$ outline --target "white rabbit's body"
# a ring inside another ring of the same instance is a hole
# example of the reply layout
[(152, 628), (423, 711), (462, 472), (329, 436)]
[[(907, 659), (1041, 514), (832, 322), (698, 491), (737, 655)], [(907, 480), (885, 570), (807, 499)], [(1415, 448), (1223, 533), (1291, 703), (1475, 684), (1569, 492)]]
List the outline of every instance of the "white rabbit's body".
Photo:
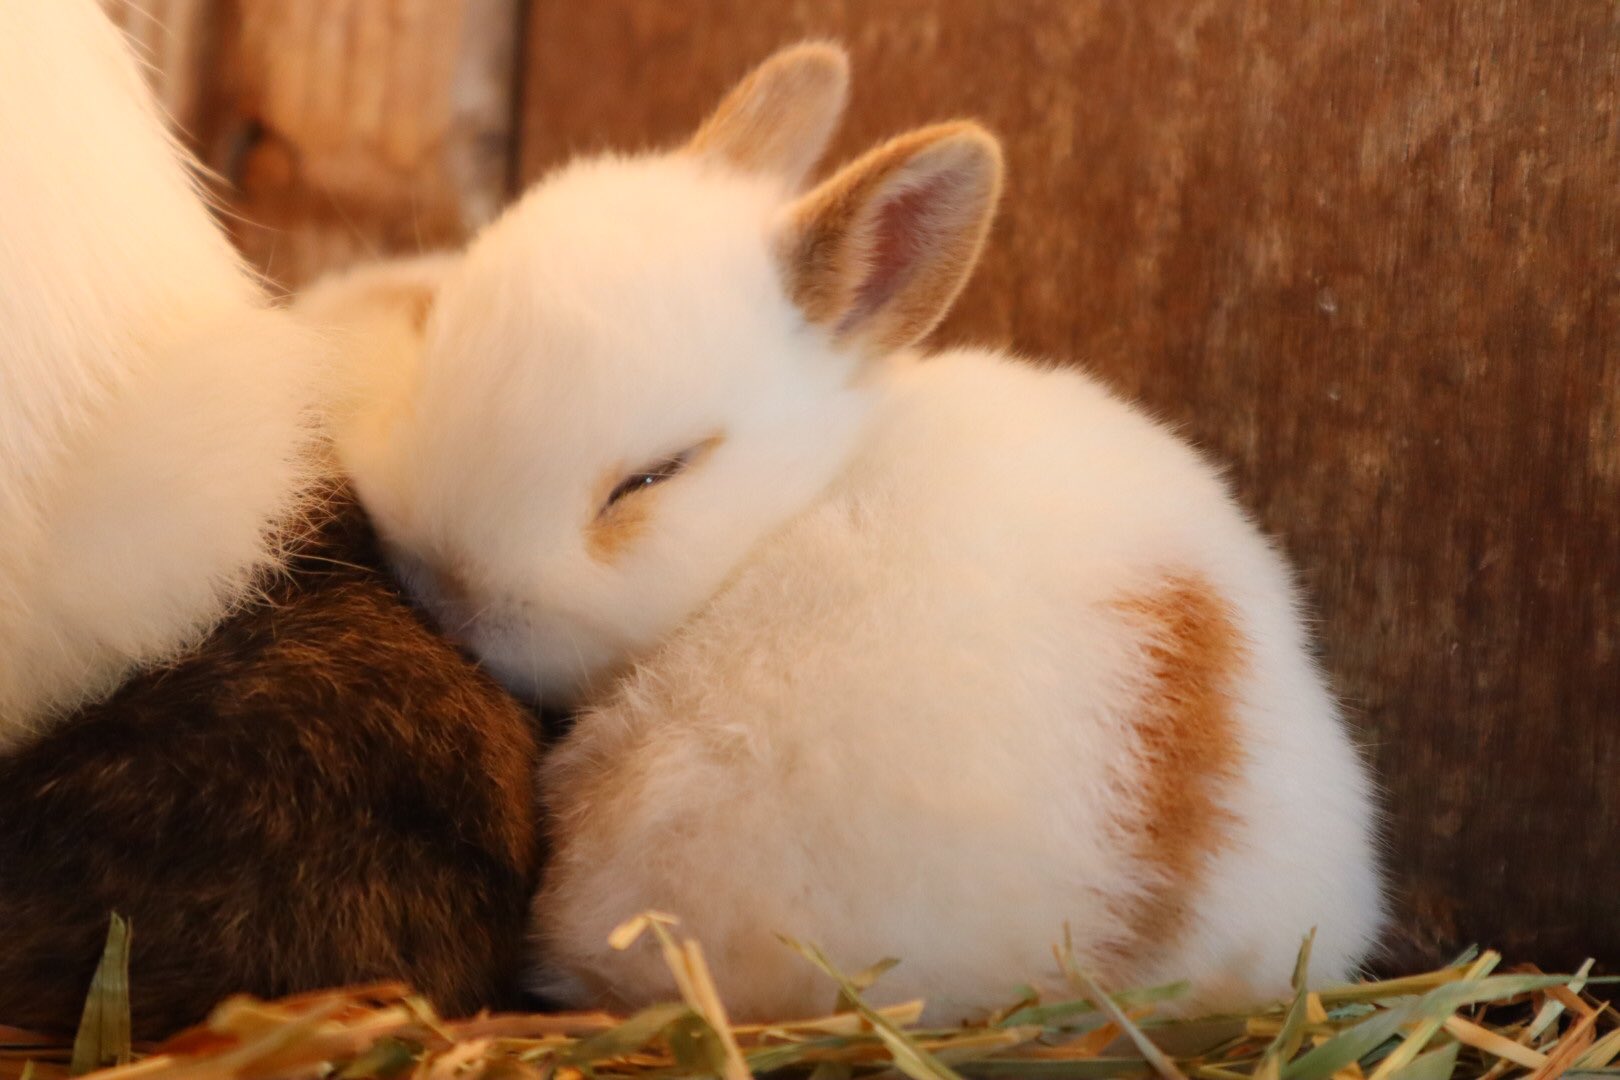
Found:
[(845, 61), (836, 49), (809, 45), (779, 54), (743, 82), (681, 152), (578, 162), (538, 184), (431, 287), (420, 347), (338, 449), (416, 596), (514, 690), (542, 698), (594, 700), (547, 766), (553, 860), (534, 911), (541, 985), (574, 1004), (644, 1002), (671, 989), (656, 948), (608, 949), (609, 929), (649, 907), (675, 912), (705, 947), (729, 1007), (748, 1018), (828, 1008), (829, 985), (774, 940), (778, 931), (820, 943), (846, 968), (899, 956), (880, 994), (928, 996), (939, 1016), (1005, 1003), (1025, 980), (1061, 994), (1050, 949), (1070, 924), (1079, 961), (1116, 983), (1193, 978), (1192, 1009), (1283, 991), (1302, 937), (1316, 926), (1316, 979), (1348, 975), (1381, 921), (1372, 801), (1362, 765), (1312, 661), (1286, 568), (1193, 450), (1083, 377), (970, 350), (923, 358), (909, 351), (947, 309), (975, 261), (1000, 187), (997, 143), (970, 122), (926, 127), (882, 144), (802, 195), (797, 189), (844, 103)]
[(827, 982), (774, 941), (777, 930), (819, 943), (848, 971), (892, 955), (903, 962), (879, 983), (881, 1000), (927, 997), (940, 1019), (1012, 1001), (1021, 981), (1065, 994), (1051, 950), (1069, 924), (1079, 961), (1118, 986), (1191, 978), (1191, 1007), (1219, 1007), (1284, 993), (1300, 938), (1318, 926), (1313, 965), (1318, 980), (1346, 977), (1372, 941), (1380, 916), (1367, 779), (1306, 649), (1286, 571), (1204, 462), (1170, 434), (1075, 372), (1044, 371), (984, 352), (960, 351), (891, 367), (864, 446), (825, 498), (764, 544), (715, 600), (572, 731), (545, 771), (559, 841), (535, 915), (545, 979), (632, 1007), (674, 990), (657, 950), (613, 951), (605, 942), (615, 922), (647, 908), (671, 912), (707, 947), (724, 1001), (740, 1017), (804, 1015), (832, 1005)]
[(310, 337), (273, 310), (208, 213), (119, 33), (90, 0), (0, 4), (0, 379), (0, 749), (28, 736), (54, 713), (113, 686), (132, 666), (169, 656), (202, 633), (249, 593), (256, 574), (274, 562), (274, 534), (296, 510), (307, 480), (319, 354)]

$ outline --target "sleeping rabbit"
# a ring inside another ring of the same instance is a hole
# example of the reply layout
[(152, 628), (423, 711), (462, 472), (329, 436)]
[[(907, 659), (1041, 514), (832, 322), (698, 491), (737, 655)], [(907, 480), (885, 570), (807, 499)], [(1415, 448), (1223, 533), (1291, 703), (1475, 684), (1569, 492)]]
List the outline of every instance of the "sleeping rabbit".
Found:
[(574, 1002), (634, 1007), (674, 989), (655, 947), (609, 948), (613, 925), (647, 908), (673, 912), (707, 948), (723, 998), (744, 1019), (812, 1012), (832, 1003), (828, 984), (776, 941), (777, 931), (816, 942), (846, 968), (899, 956), (878, 997), (925, 996), (939, 1019), (1007, 1002), (1021, 983), (1067, 993), (1051, 949), (1069, 927), (1078, 961), (1113, 986), (1190, 978), (1189, 1012), (1282, 994), (1302, 937), (1315, 927), (1314, 979), (1346, 978), (1373, 942), (1383, 911), (1368, 772), (1316, 665), (1290, 569), (1236, 503), (1216, 468), (1168, 429), (1079, 371), (966, 347), (926, 355), (914, 347), (948, 309), (976, 261), (1001, 185), (998, 142), (973, 122), (909, 131), (801, 191), (845, 104), (846, 60), (837, 48), (806, 44), (771, 58), (677, 152), (578, 160), (541, 181), (424, 294), (421, 335), (377, 399), (377, 416), (338, 445), (409, 586), (438, 619), (518, 693), (588, 704), (543, 771), (553, 851), (534, 913), (541, 986)]

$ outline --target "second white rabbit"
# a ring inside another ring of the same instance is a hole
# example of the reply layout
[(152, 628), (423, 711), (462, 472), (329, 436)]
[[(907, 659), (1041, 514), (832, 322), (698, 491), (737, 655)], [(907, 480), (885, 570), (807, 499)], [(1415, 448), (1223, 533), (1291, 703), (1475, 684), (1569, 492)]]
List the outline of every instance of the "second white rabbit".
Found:
[(1083, 374), (983, 350), (913, 351), (948, 308), (974, 264), (999, 193), (1002, 164), (996, 140), (971, 122), (903, 134), (801, 193), (845, 102), (846, 62), (838, 49), (806, 45), (775, 56), (737, 88), (687, 146), (673, 153), (583, 160), (547, 178), (477, 240), (430, 299), (419, 350), (378, 393), (373, 418), (338, 439), (346, 464), (419, 597), (510, 686), (532, 696), (592, 702), (546, 767), (554, 860), (535, 910), (540, 985), (574, 1002), (635, 1006), (674, 992), (656, 948), (609, 949), (612, 926), (646, 908), (673, 912), (705, 946), (725, 1001), (740, 1018), (812, 1013), (832, 1004), (830, 984), (777, 942), (777, 931), (815, 942), (850, 970), (890, 955), (903, 961), (877, 985), (879, 1000), (923, 995), (941, 1020), (1007, 1002), (1020, 983), (1067, 993), (1050, 948), (1070, 928), (1078, 961), (1114, 986), (1188, 977), (1193, 1011), (1284, 993), (1300, 939), (1314, 927), (1317, 982), (1351, 974), (1382, 921), (1373, 802), (1366, 770), (1313, 659), (1290, 572), (1197, 451)]

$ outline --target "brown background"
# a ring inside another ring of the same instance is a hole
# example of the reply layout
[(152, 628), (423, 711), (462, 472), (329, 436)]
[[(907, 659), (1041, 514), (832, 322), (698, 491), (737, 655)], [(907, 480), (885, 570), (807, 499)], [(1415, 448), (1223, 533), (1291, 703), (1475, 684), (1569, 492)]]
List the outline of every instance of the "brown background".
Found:
[(1085, 363), (1227, 461), (1242, 497), (1298, 563), (1317, 603), (1324, 657), (1385, 782), (1401, 922), (1391, 939), (1393, 963), (1413, 963), (1475, 940), (1554, 966), (1592, 955), (1620, 964), (1620, 389), (1620, 113), (1620, 17), (1610, 0), (1195, 0), (1169, 3), (1064, 0), (145, 0), (165, 29), (126, 11), (128, 27), (153, 50), (161, 94), (224, 185), (239, 242), (273, 278), (290, 287), (361, 255), (452, 244), (488, 218), (511, 193), (575, 151), (671, 142), (692, 127), (725, 86), (777, 45), (807, 34), (841, 38), (855, 55), (855, 103), (836, 157), (909, 126), (955, 114), (982, 117), (1006, 140), (1011, 183), (986, 261), (939, 338), (990, 342)]

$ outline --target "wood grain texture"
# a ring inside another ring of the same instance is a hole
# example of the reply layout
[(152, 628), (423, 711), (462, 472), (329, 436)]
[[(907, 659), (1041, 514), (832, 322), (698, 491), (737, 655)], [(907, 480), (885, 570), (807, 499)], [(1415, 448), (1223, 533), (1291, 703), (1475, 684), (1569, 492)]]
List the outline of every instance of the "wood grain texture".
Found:
[(496, 213), (506, 197), (510, 160), (519, 0), (103, 0), (154, 62), (154, 85), (205, 164), (222, 177), (220, 192), (234, 237), (252, 262), (278, 283), (296, 288), (321, 272), (368, 256), (454, 246)]
[(889, 133), (956, 114), (981, 117), (1007, 141), (1008, 193), (983, 266), (937, 339), (981, 341), (1084, 362), (1228, 462), (1240, 496), (1297, 561), (1320, 613), (1325, 662), (1354, 713), (1386, 788), (1401, 923), (1391, 938), (1393, 962), (1411, 962), (1477, 939), (1553, 966), (1591, 954), (1620, 963), (1620, 866), (1610, 852), (1620, 827), (1620, 370), (1619, 17), (1609, 0), (1514, 5), (1503, 0), (1276, 0), (1127, 4), (1096, 0), (685, 0), (534, 0), (526, 49), (521, 155), (528, 179), (580, 149), (670, 144), (689, 132), (728, 84), (776, 46), (809, 34), (845, 40), (856, 59), (853, 112), (832, 157), (843, 160)]

